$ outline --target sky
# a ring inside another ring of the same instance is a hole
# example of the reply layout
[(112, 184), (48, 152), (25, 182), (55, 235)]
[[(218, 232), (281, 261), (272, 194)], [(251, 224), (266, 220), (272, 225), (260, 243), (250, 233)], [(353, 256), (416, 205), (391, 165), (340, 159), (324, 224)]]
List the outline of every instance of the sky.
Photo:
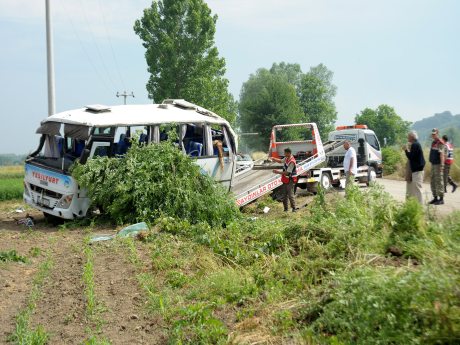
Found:
[[(335, 102), (338, 114), (337, 124), (352, 124), (356, 114), (367, 107), (374, 108), (381, 104), (392, 105), (401, 117), (413, 122), (446, 110), (460, 114), (460, 19), (460, 1), (454, 0), (207, 0), (208, 5), (218, 17), (215, 42), (221, 56), (225, 58), (231, 94), (238, 100), (242, 84), (259, 68), (270, 68), (274, 62), (299, 63), (305, 73), (310, 67), (323, 63), (334, 73), (333, 83), (338, 87)], [(117, 98), (116, 93), (126, 91), (136, 96), (127, 98), (127, 103), (150, 103), (145, 86), (149, 77), (141, 40), (133, 31), (134, 21), (142, 17), (143, 10), (151, 5), (151, 0), (51, 0), (55, 72), (56, 111), (60, 112), (93, 104), (117, 105), (123, 103), (123, 98)], [(47, 91), (45, 0), (0, 0), (0, 82), (2, 133), (0, 140), (0, 153), (29, 153), (38, 146), (38, 136), (34, 133), (41, 120), (48, 115)]]

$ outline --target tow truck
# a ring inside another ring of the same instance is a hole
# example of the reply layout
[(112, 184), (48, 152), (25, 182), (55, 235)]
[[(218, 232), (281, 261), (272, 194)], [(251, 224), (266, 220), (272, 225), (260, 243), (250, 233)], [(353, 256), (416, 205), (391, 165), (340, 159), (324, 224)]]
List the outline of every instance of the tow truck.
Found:
[[(316, 193), (319, 185), (325, 190), (340, 186), (345, 177), (345, 172), (343, 166), (343, 158), (345, 154), (343, 144), (347, 139), (357, 152), (358, 162), (358, 172), (355, 177), (356, 182), (369, 184), (382, 175), (382, 161), (379, 143), (375, 133), (364, 125), (341, 126), (329, 134), (328, 141), (323, 144), (316, 123), (301, 123), (297, 124), (276, 125), (272, 129), (268, 157), (283, 158), (284, 149), (289, 147), (297, 161), (298, 187)], [(239, 206), (243, 206), (278, 188), (282, 184), (280, 175), (272, 173), (273, 168), (278, 170), (281, 166), (264, 161), (254, 165), (251, 171), (236, 177), (232, 190), (236, 196), (236, 202)], [(298, 134), (300, 139), (284, 141), (279, 139), (283, 131), (290, 131)]]

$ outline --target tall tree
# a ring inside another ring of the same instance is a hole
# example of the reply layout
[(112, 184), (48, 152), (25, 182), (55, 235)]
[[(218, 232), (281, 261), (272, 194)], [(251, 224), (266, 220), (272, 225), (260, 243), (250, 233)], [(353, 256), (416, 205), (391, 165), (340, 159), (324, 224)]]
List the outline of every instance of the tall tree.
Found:
[(266, 69), (259, 69), (255, 74), (251, 75), (248, 81), (244, 83), (240, 94), (239, 111), (240, 115), (239, 120), (240, 129), (244, 132), (256, 132), (260, 134), (256, 138), (248, 137), (247, 141), (252, 148), (262, 150), (266, 150), (269, 142), (271, 129), (273, 125), (278, 124), (295, 123), (300, 121), (302, 117), (302, 112), (299, 106), (299, 102), (294, 86), (288, 82), (286, 78), (278, 74), (274, 74)]
[(402, 119), (391, 106), (383, 104), (376, 109), (365, 108), (365, 109), (355, 116), (355, 122), (359, 124), (364, 124), (374, 131), (382, 144), (386, 141), (387, 145), (392, 145), (406, 141), (408, 131), (409, 131), (411, 123)]
[(329, 132), (334, 129), (334, 125), (337, 118), (337, 114), (335, 104), (333, 100), (336, 94), (337, 87), (333, 84), (332, 84), (333, 72), (327, 69), (325, 65), (321, 64), (310, 68), (310, 71), (302, 76), (300, 83), (299, 95), (300, 99), (300, 104), (305, 116), (305, 120), (309, 122), (316, 122), (322, 138), (326, 137)]
[(278, 75), (285, 77), (287, 81), (295, 87), (298, 92), (300, 89), (301, 81), (303, 73), (299, 64), (295, 63), (288, 63), (283, 62), (279, 63), (274, 63), (270, 69), (270, 73)]
[(212, 15), (211, 11), (203, 0), (161, 0), (153, 1), (151, 7), (144, 10), (143, 17), (135, 22), (134, 31), (141, 39), (146, 50), (146, 59), (150, 76), (146, 87), (150, 98), (157, 102), (167, 98), (183, 98), (211, 110), (224, 117), (232, 123), (236, 117), (237, 105), (232, 96), (228, 91), (228, 80), (224, 77), (225, 71), (225, 59), (219, 57), (218, 51), (215, 45), (214, 38), (217, 15)]

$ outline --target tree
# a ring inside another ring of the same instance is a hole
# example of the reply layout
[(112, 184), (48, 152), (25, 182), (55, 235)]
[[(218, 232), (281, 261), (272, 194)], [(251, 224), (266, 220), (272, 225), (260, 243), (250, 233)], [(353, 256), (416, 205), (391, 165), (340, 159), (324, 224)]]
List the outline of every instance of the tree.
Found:
[(300, 81), (300, 88), (298, 91), (300, 100), (300, 104), (304, 114), (305, 121), (311, 122), (315, 122), (318, 126), (321, 135), (325, 137), (330, 131), (334, 129), (334, 125), (337, 118), (336, 108), (333, 99), (335, 97), (337, 88), (332, 83), (333, 72), (327, 69), (327, 67), (322, 64), (314, 67), (311, 67), (309, 72), (303, 75)]
[(385, 137), (387, 145), (392, 145), (407, 141), (406, 140), (411, 123), (402, 119), (391, 106), (383, 104), (376, 109), (365, 108), (361, 113), (355, 116), (355, 122), (358, 124), (366, 124), (370, 129), (374, 130), (379, 140), (383, 145)]
[(237, 106), (232, 96), (228, 91), (228, 80), (224, 78), (225, 70), (225, 59), (219, 57), (218, 51), (214, 44), (214, 38), (217, 15), (212, 15), (210, 9), (203, 0), (161, 0), (153, 1), (151, 7), (144, 10), (143, 17), (135, 22), (134, 31), (141, 39), (146, 50), (145, 54), (150, 77), (146, 87), (150, 99), (159, 102), (167, 98), (182, 98), (211, 110), (224, 117), (231, 122), (235, 121)]
[(291, 63), (280, 62), (282, 63), (274, 63), (270, 69), (270, 73), (284, 77), (291, 84), (295, 87), (297, 92), (298, 92), (300, 88), (301, 80), (303, 73), (299, 64), (295, 63), (291, 64)]
[(288, 82), (286, 78), (278, 74), (274, 74), (266, 69), (259, 69), (255, 74), (251, 75), (248, 81), (244, 83), (240, 94), (239, 113), (240, 113), (239, 122), (240, 129), (244, 132), (256, 132), (260, 134), (256, 138), (248, 137), (247, 143), (255, 149), (266, 150), (268, 146), (272, 126), (278, 124), (295, 123), (301, 121), (302, 117), (302, 112), (299, 106), (299, 102), (294, 86)]

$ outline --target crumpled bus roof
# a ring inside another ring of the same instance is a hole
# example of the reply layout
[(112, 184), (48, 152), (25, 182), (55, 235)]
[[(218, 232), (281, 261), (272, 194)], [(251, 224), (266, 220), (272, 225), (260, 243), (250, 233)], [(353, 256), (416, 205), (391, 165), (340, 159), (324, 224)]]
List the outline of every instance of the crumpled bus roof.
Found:
[(107, 107), (96, 105), (78, 109), (70, 110), (55, 114), (44, 119), (42, 123), (54, 122), (95, 127), (129, 126), (174, 123), (180, 124), (185, 123), (202, 123), (226, 125), (234, 135), (232, 128), (225, 119), (210, 111), (183, 100), (167, 100), (160, 104), (132, 105), (120, 105)]

